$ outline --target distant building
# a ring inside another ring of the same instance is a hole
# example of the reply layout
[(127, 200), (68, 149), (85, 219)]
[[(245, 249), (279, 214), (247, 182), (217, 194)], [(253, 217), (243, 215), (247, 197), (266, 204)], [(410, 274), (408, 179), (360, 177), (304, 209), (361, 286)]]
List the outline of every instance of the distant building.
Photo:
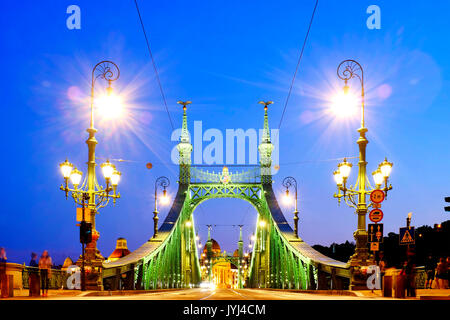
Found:
[(66, 271), (67, 270), (69, 266), (74, 265), (74, 264), (71, 258), (69, 257), (67, 257), (64, 261), (64, 262), (61, 268), (62, 271)]
[(108, 258), (107, 261), (108, 262), (116, 261), (117, 260), (129, 254), (130, 254), (130, 252), (127, 247), (127, 242), (125, 238), (118, 238), (116, 243), (116, 247), (115, 249)]
[[(208, 244), (205, 245), (200, 256), (200, 262), (202, 274), (202, 281), (209, 281), (209, 268), (211, 268), (211, 281), (219, 288), (238, 288), (238, 268), (237, 264), (239, 260), (239, 254), (237, 249), (232, 256), (227, 255), (227, 251), (221, 251), (220, 246), (216, 240), (211, 239), (211, 261), (208, 261), (207, 257), (208, 251)], [(247, 275), (247, 267), (249, 259), (248, 260), (249, 255), (245, 254), (241, 263), (242, 269), (242, 274), (243, 282)]]

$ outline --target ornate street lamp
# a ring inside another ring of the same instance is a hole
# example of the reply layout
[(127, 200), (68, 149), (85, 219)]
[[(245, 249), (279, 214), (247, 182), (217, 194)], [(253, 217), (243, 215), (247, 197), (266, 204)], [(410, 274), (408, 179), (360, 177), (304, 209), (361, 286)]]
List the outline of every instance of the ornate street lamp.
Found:
[[(97, 179), (95, 169), (96, 165), (95, 158), (95, 149), (98, 142), (95, 138), (95, 134), (97, 131), (94, 127), (94, 86), (97, 79), (103, 79), (108, 82), (107, 95), (103, 100), (105, 108), (114, 103), (114, 96), (111, 83), (119, 78), (120, 71), (116, 64), (110, 61), (101, 61), (92, 69), (91, 96), (90, 102), (91, 108), (90, 126), (87, 130), (89, 137), (86, 142), (88, 146), (88, 150), (87, 175), (81, 184), (83, 173), (77, 169), (67, 160), (59, 165), (64, 179), (64, 183), (60, 188), (65, 194), (67, 200), (69, 192), (76, 204), (81, 206), (83, 213), (81, 221), (85, 222), (85, 208), (88, 209), (88, 217), (87, 221), (92, 224), (92, 242), (87, 244), (86, 249), (82, 243), (82, 290), (86, 290), (84, 278), (85, 274), (84, 270), (85, 258), (87, 259), (86, 263), (92, 270), (92, 274), (97, 274), (97, 279), (90, 284), (91, 287), (102, 288), (101, 275), (102, 264), (104, 259), (97, 248), (96, 244), (100, 234), (95, 229), (95, 217), (99, 209), (106, 206), (112, 198), (115, 205), (116, 199), (121, 197), (117, 190), (117, 186), (119, 182), (121, 174), (108, 160), (100, 166), (106, 183), (106, 187), (100, 186)], [(69, 188), (69, 179), (74, 187)]]
[(287, 177), (283, 180), (282, 185), (286, 188), (286, 192), (284, 198), (284, 199), (286, 203), (290, 203), (291, 198), (289, 194), (289, 189), (292, 185), (294, 187), (295, 195), (294, 202), (295, 200), (294, 219), (293, 217), (294, 223), (294, 234), (298, 239), (298, 219), (299, 221), (298, 214), (298, 209), (297, 204), (298, 200), (297, 189), (297, 182), (295, 178), (291, 177)]
[(338, 170), (333, 173), (338, 189), (338, 193), (333, 195), (338, 199), (338, 203), (343, 198), (347, 205), (356, 209), (356, 213), (358, 217), (357, 229), (354, 233), (356, 244), (356, 249), (349, 262), (351, 267), (358, 267), (367, 265), (371, 263), (367, 246), (368, 234), (366, 228), (366, 215), (369, 207), (374, 205), (372, 203), (368, 205), (366, 201), (366, 196), (370, 194), (374, 189), (380, 189), (381, 185), (384, 179), (385, 186), (382, 190), (386, 193), (393, 188), (388, 184), (388, 180), (393, 164), (389, 162), (385, 159), (373, 174), (376, 188), (371, 187), (366, 171), (366, 148), (368, 141), (365, 136), (368, 130), (365, 126), (364, 117), (364, 82), (363, 69), (359, 63), (353, 60), (345, 60), (337, 67), (337, 74), (340, 79), (345, 81), (344, 90), (344, 95), (350, 95), (349, 90), (348, 81), (354, 78), (359, 79), (361, 87), (361, 127), (357, 130), (360, 134), (357, 144), (359, 145), (358, 177), (354, 187), (347, 185), (347, 180), (350, 174), (352, 166), (346, 159), (338, 165)]
[(158, 228), (158, 219), (159, 221), (158, 214), (157, 206), (158, 198), (158, 187), (162, 187), (163, 189), (163, 195), (161, 199), (161, 203), (164, 205), (168, 203), (169, 201), (169, 197), (168, 197), (166, 188), (170, 185), (170, 182), (168, 178), (164, 176), (160, 176), (162, 177), (157, 178), (155, 182), (155, 200), (154, 215), (153, 219), (154, 223), (154, 233), (153, 238), (157, 238)]

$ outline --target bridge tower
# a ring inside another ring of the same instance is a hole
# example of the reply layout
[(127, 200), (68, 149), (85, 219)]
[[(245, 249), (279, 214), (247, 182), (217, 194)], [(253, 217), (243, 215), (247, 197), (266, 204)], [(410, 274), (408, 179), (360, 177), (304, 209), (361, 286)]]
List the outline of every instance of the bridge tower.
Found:
[(190, 180), (191, 152), (192, 154), (193, 147), (190, 141), (190, 136), (187, 125), (187, 116), (186, 112), (187, 106), (193, 102), (189, 101), (178, 101), (177, 103), (183, 105), (183, 115), (182, 128), (179, 142), (177, 146), (177, 149), (179, 153), (179, 183), (183, 185), (189, 184)]
[(243, 288), (242, 273), (242, 268), (243, 252), (243, 248), (242, 229), (243, 225), (239, 225), (240, 231), (239, 239), (238, 244), (238, 260), (239, 258), (238, 265), (238, 286), (240, 289)]
[(263, 132), (261, 142), (258, 148), (259, 153), (260, 157), (261, 175), (261, 180), (262, 184), (271, 184), (272, 182), (271, 170), (272, 158), (272, 154), (274, 147), (271, 141), (269, 124), (268, 119), (268, 105), (273, 104), (272, 101), (263, 102), (265, 101), (259, 101), (259, 105), (260, 104), (264, 105), (264, 119)]
[(208, 225), (208, 232), (207, 249), (207, 253), (208, 271), (208, 281), (211, 282), (212, 278), (212, 248), (211, 229), (211, 225)]

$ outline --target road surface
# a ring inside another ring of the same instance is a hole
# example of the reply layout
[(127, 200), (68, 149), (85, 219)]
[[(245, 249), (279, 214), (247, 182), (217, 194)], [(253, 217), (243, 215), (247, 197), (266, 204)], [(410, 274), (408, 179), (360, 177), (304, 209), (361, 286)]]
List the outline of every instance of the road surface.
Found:
[[(373, 296), (367, 297), (318, 294), (305, 293), (282, 291), (278, 291), (255, 289), (199, 289), (190, 289), (147, 293), (105, 296), (94, 296), (81, 294), (76, 296), (61, 296), (57, 295), (44, 298), (35, 298), (38, 299), (73, 300), (162, 300), (346, 300), (377, 299), (382, 299), (381, 297)], [(26, 297), (27, 300), (32, 298)]]

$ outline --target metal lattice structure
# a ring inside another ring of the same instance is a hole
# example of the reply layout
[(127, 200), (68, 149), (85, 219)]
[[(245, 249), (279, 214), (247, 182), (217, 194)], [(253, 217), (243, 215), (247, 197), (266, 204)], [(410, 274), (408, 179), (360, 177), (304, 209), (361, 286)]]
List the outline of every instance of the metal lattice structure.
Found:
[(104, 281), (115, 287), (125, 286), (131, 289), (150, 289), (191, 287), (199, 285), (201, 278), (200, 264), (195, 241), (194, 212), (197, 206), (204, 201), (217, 198), (237, 198), (251, 203), (259, 214), (255, 233), (256, 237), (247, 282), (247, 287), (306, 289), (341, 289), (347, 286), (350, 273), (348, 265), (325, 256), (312, 248), (296, 235), (285, 218), (278, 204), (272, 185), (271, 167), (272, 163), (271, 155), (273, 148), (270, 138), (266, 103), (265, 108), (263, 138), (259, 146), (260, 166), (249, 167), (239, 172), (223, 167), (221, 171), (211, 171), (191, 165), (191, 155), (192, 149), (187, 128), (186, 106), (183, 107), (183, 125), (180, 141), (177, 146), (180, 166), (179, 187), (176, 197), (164, 222), (158, 230), (158, 234), (132, 253), (114, 262), (104, 263)]

